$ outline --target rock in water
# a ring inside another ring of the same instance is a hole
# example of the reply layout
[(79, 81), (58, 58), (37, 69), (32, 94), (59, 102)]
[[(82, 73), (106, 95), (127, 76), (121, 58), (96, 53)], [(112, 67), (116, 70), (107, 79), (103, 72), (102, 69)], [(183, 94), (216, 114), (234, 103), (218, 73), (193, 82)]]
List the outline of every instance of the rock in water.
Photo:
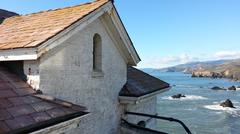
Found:
[(213, 90), (226, 90), (226, 89), (216, 86), (211, 88)]
[(178, 94), (176, 95), (170, 96), (175, 99), (179, 99), (183, 97), (187, 97), (186, 96), (182, 94)]
[(236, 87), (234, 86), (232, 86), (227, 89), (229, 90), (236, 90)]
[(226, 101), (221, 103), (220, 106), (224, 107), (235, 108), (232, 102), (230, 101), (232, 100), (227, 99)]

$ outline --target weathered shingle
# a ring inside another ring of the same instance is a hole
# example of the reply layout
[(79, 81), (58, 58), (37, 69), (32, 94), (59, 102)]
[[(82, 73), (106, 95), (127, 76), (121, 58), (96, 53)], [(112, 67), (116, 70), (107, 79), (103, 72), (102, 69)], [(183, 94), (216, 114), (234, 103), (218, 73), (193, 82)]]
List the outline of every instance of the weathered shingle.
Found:
[(32, 14), (24, 15), (17, 16), (6, 19), (0, 26), (0, 50), (8, 49), (21, 48), (25, 48), (36, 47), (43, 43), (63, 30), (70, 26), (77, 21), (81, 19), (85, 16), (89, 14), (108, 2), (108, 0), (99, 0), (97, 1), (77, 6), (69, 7), (61, 9), (51, 10)]
[[(15, 75), (10, 72), (4, 67), (0, 65), (0, 104), (0, 133), (15, 132), (21, 131), (17, 129), (26, 130), (28, 127), (33, 125), (37, 127), (38, 123), (51, 121), (52, 119), (58, 123), (56, 117), (63, 117), (68, 116), (71, 114), (78, 114), (78, 116), (86, 115), (86, 108), (64, 101), (57, 99), (51, 100), (47, 100), (38, 96), (45, 96), (43, 95), (37, 95), (35, 91), (27, 84), (19, 79), (17, 75)], [(18, 81), (16, 82), (16, 78)]]
[(169, 88), (169, 84), (163, 81), (148, 74), (142, 71), (132, 67), (128, 67), (127, 74), (127, 82), (122, 89), (119, 94), (119, 96), (137, 97), (138, 97), (151, 93), (164, 89)]

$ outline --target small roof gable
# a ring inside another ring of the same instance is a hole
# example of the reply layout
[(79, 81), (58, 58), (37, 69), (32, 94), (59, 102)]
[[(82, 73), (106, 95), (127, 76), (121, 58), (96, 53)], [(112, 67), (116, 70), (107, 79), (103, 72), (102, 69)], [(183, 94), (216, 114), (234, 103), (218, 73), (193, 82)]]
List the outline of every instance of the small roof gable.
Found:
[(77, 6), (69, 7), (61, 9), (52, 10), (36, 13), (25, 15), (16, 16), (6, 19), (0, 26), (0, 50), (12, 49), (19, 48), (27, 48), (36, 47), (40, 45), (46, 41), (62, 31), (81, 19), (87, 15), (91, 13), (108, 2), (108, 0), (98, 0), (91, 3), (88, 3)]
[(79, 117), (86, 114), (86, 107), (78, 106), (68, 102), (56, 99), (52, 97), (38, 94), (28, 85), (24, 82), (17, 76), (8, 71), (5, 67), (0, 66), (0, 133), (27, 133), (48, 127), (74, 118)]
[(119, 96), (134, 97), (140, 97), (157, 91), (165, 89), (170, 87), (171, 86), (167, 83), (146, 73), (137, 69), (133, 67), (128, 67), (127, 74), (127, 82), (122, 89), (119, 94)]

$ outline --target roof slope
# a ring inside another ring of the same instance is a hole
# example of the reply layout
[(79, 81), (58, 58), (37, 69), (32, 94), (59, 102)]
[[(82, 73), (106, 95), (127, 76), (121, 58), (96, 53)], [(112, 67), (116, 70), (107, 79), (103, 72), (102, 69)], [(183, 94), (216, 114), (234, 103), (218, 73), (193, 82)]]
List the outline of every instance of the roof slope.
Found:
[(51, 10), (48, 11), (31, 14), (19, 16), (12, 17), (5, 20), (0, 26), (0, 50), (18, 48), (25, 48), (36, 47), (43, 43), (52, 37), (73, 24), (74, 23), (81, 19), (85, 16), (89, 14), (108, 2), (108, 0), (97, 0), (97, 1), (90, 3), (83, 4), (78, 6), (69, 7), (61, 9)]
[(169, 88), (170, 86), (169, 84), (144, 72), (132, 67), (128, 67), (127, 74), (127, 82), (122, 89), (119, 94), (119, 96), (136, 97), (140, 97), (145, 95), (148, 94), (164, 89)]
[(17, 76), (8, 71), (5, 67), (0, 66), (0, 134), (5, 133), (18, 133), (22, 132), (27, 133), (32, 130), (36, 130), (42, 128), (48, 127), (67, 120), (65, 117), (74, 115), (73, 119), (74, 118), (85, 114), (85, 108), (83, 107), (72, 104), (71, 103), (59, 100), (52, 97), (36, 94), (34, 90), (31, 88)]

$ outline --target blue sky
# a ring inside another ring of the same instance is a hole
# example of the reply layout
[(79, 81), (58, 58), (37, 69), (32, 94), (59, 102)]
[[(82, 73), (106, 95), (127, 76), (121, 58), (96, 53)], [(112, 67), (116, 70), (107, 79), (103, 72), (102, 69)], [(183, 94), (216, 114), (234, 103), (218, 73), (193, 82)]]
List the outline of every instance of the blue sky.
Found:
[[(141, 57), (142, 61), (139, 65), (141, 67), (152, 67), (157, 68), (169, 66), (192, 61), (198, 61), (222, 59), (240, 58), (240, 7), (239, 9), (240, 1), (238, 0), (115, 0), (115, 4), (133, 42)], [(22, 14), (30, 13), (45, 10), (74, 5), (90, 1), (88, 0), (20, 0), (0, 0), (0, 8), (10, 10)]]

